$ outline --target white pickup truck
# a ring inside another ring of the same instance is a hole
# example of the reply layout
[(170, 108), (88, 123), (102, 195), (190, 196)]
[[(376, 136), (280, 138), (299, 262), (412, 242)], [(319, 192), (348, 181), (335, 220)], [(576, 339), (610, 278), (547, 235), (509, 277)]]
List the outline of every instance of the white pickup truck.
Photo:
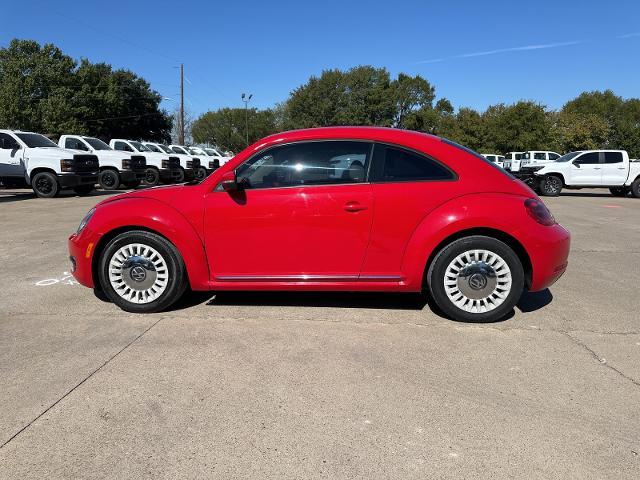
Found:
[(196, 175), (196, 180), (203, 180), (209, 174), (206, 170), (205, 163), (205, 159), (198, 156), (193, 156), (188, 147), (179, 145), (172, 144), (168, 146), (174, 153), (182, 155), (187, 155), (192, 157), (193, 165)]
[(34, 192), (38, 197), (49, 198), (56, 197), (62, 188), (71, 187), (78, 195), (85, 195), (91, 192), (98, 180), (98, 172), (99, 168), (98, 159), (95, 155), (83, 154), (75, 150), (63, 149), (41, 134), (28, 132), (9, 130), (0, 130), (0, 180), (5, 184), (26, 184), (31, 186)]
[(134, 155), (113, 150), (109, 145), (97, 138), (85, 136), (64, 134), (59, 138), (58, 145), (62, 148), (72, 149), (91, 153), (97, 156), (100, 170), (98, 182), (101, 187), (106, 190), (112, 190), (117, 189), (122, 185), (128, 188), (135, 188), (145, 179), (146, 165), (146, 160), (144, 156), (140, 155)]
[(229, 152), (225, 152), (221, 149), (216, 147), (204, 147), (203, 150), (212, 156), (218, 159), (220, 166), (224, 165), (226, 163), (233, 158), (233, 155), (229, 155)]
[(108, 145), (115, 150), (134, 153), (144, 156), (146, 161), (146, 167), (144, 184), (150, 186), (156, 186), (161, 182), (168, 183), (184, 181), (184, 173), (180, 165), (180, 161), (177, 157), (151, 151), (140, 142), (131, 140), (121, 139), (112, 139)]
[(588, 188), (608, 188), (614, 196), (625, 196), (630, 193), (636, 198), (640, 198), (640, 162), (630, 160), (627, 152), (622, 150), (587, 150), (568, 153), (551, 163), (536, 168), (533, 172), (533, 186), (538, 188), (541, 194), (548, 196), (558, 196), (563, 188), (573, 189)]
[(182, 173), (180, 182), (186, 181), (190, 181), (197, 177), (198, 173), (194, 164), (199, 162), (194, 162), (192, 156), (174, 152), (166, 145), (160, 143), (150, 142), (143, 142), (143, 145), (151, 151), (154, 152), (167, 154), (171, 156), (171, 158), (177, 158), (179, 161)]

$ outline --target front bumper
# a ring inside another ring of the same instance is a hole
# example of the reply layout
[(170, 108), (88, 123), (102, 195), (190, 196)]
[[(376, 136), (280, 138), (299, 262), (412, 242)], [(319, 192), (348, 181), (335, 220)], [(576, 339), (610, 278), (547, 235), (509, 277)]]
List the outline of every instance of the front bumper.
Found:
[(539, 166), (537, 167), (524, 167), (516, 172), (512, 172), (513, 175), (531, 188), (535, 190), (539, 187), (540, 181), (542, 180), (542, 176), (536, 174), (536, 172), (544, 168)]
[(98, 172), (88, 172), (86, 173), (62, 173), (58, 175), (58, 180), (59, 184), (63, 187), (73, 187), (83, 185), (90, 185), (98, 183)]
[(74, 277), (80, 284), (90, 288), (94, 288), (93, 272), (92, 268), (93, 254), (100, 238), (100, 236), (94, 232), (87, 226), (79, 233), (74, 233), (69, 237), (68, 242), (69, 257), (71, 264), (71, 271)]
[(160, 178), (163, 182), (172, 181), (178, 181), (181, 175), (180, 173), (180, 169), (178, 168), (172, 168), (170, 169), (161, 169), (159, 170)]
[(126, 170), (120, 172), (121, 181), (129, 183), (129, 182), (140, 181), (145, 179), (145, 170), (140, 171)]

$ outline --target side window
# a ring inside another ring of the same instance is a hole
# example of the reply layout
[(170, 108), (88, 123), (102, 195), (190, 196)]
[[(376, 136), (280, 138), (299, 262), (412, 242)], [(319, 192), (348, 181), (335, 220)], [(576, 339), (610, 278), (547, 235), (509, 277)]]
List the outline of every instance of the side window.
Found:
[(368, 142), (346, 141), (320, 141), (318, 142), (306, 142), (274, 147), (253, 157), (238, 168), (237, 173), (238, 182), (245, 188), (251, 189), (314, 185), (361, 183), (366, 180), (366, 173), (370, 158), (372, 145)]
[[(418, 181), (439, 180), (451, 180), (455, 178), (452, 172), (434, 160), (420, 154), (397, 147), (393, 146), (379, 146), (384, 148), (384, 163), (380, 179), (381, 181), (386, 182)], [(380, 147), (376, 146), (376, 150)]]
[(549, 160), (555, 160), (559, 158), (560, 156), (560, 155), (553, 153), (551, 153), (547, 154), (549, 155)]
[(174, 146), (175, 147), (171, 147), (171, 150), (175, 153), (181, 154), (183, 153), (179, 148)]
[(0, 149), (13, 150), (20, 148), (18, 143), (13, 137), (8, 134), (4, 133), (0, 133)]
[(114, 148), (115, 150), (124, 151), (133, 151), (126, 143), (119, 141), (118, 141), (114, 143)]
[(534, 159), (539, 160), (545, 160), (545, 153), (543, 152), (535, 152), (534, 155)]
[(77, 139), (73, 138), (67, 138), (65, 141), (65, 148), (81, 150), (87, 151), (88, 149), (82, 142)]
[(597, 152), (588, 152), (576, 158), (573, 163), (576, 164), (598, 164), (599, 162), (599, 153)]
[(622, 152), (604, 152), (604, 162), (607, 164), (623, 163), (623, 156)]

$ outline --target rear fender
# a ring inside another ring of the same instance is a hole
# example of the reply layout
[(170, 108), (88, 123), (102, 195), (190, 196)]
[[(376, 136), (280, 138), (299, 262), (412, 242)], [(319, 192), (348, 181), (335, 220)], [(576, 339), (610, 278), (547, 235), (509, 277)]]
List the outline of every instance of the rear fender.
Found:
[[(417, 291), (422, 288), (428, 261), (436, 254), (436, 250), (440, 244), (448, 238), (465, 231), (473, 234), (474, 229), (493, 230), (509, 235), (522, 244), (522, 234), (516, 226), (522, 223), (525, 212), (523, 204), (526, 197), (518, 195), (506, 194), (491, 194), (483, 193), (462, 196), (449, 201), (430, 212), (421, 222), (413, 233), (407, 245), (403, 259), (402, 271), (411, 290)], [(501, 215), (495, 215), (498, 208)]]
[(94, 251), (97, 255), (108, 241), (120, 232), (139, 228), (157, 233), (169, 240), (179, 251), (185, 264), (190, 284), (194, 290), (206, 289), (209, 281), (209, 270), (203, 241), (192, 224), (179, 212), (168, 204), (154, 199), (134, 197), (115, 200), (100, 205), (91, 221), (91, 229), (99, 235), (100, 239)]

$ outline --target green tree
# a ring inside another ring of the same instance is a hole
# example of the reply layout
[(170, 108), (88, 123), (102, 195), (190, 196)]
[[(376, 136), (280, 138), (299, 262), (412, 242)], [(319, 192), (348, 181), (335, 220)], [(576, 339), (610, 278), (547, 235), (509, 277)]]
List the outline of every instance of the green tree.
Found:
[(49, 134), (73, 133), (94, 135), (105, 139), (121, 136), (154, 140), (167, 140), (171, 129), (171, 120), (167, 113), (159, 109), (161, 98), (145, 80), (126, 70), (112, 70), (111, 66), (103, 63), (93, 64), (84, 59), (79, 64), (51, 44), (40, 45), (35, 41), (14, 39), (7, 48), (0, 49), (0, 127), (31, 130)]
[[(407, 116), (419, 110), (424, 113), (432, 109), (432, 104), (435, 97), (435, 89), (427, 80), (418, 75), (412, 77), (401, 72), (391, 85), (395, 104), (395, 110), (393, 120), (393, 126), (400, 128), (407, 128), (406, 120)], [(411, 119), (414, 124), (417, 119)]]
[(602, 118), (593, 114), (583, 114), (563, 111), (552, 115), (553, 121), (552, 135), (554, 143), (553, 149), (562, 152), (567, 152), (580, 150), (604, 148), (608, 144), (611, 129), (608, 123)]
[(485, 129), (482, 144), (483, 149), (488, 149), (500, 153), (514, 150), (518, 151), (529, 150), (548, 150), (552, 145), (551, 131), (552, 125), (550, 117), (544, 106), (531, 101), (520, 101), (511, 105), (500, 104), (489, 107), (482, 116), (485, 124)]
[(238, 152), (246, 147), (246, 116), (248, 112), (249, 143), (252, 143), (269, 134), (276, 132), (276, 116), (272, 110), (265, 110), (249, 109), (247, 113), (244, 108), (224, 108), (217, 111), (211, 111), (202, 115), (193, 123), (191, 131), (195, 143), (205, 143), (214, 144), (226, 149)]

